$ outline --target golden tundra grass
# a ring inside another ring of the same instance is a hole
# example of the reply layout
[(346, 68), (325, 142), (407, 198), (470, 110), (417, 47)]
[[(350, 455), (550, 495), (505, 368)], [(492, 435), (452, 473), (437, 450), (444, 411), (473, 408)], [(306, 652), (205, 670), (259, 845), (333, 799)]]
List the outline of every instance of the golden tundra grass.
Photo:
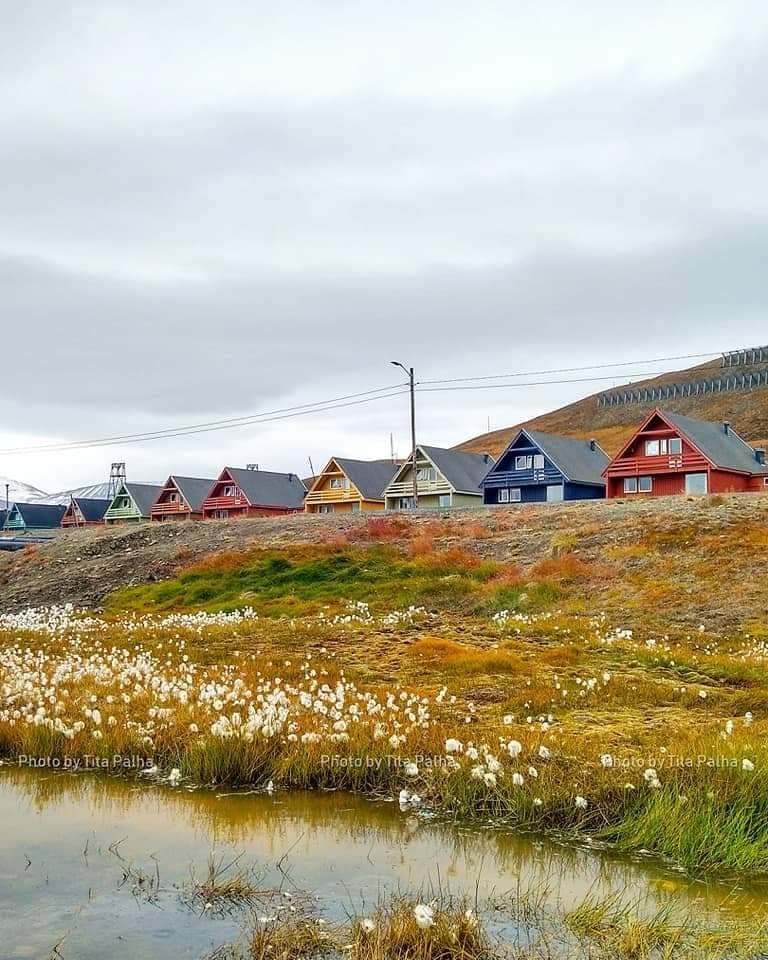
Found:
[[(278, 620), (140, 622), (109, 618), (87, 628), (76, 618), (48, 632), (6, 625), (0, 648), (0, 755), (9, 758), (99, 758), (110, 767), (115, 757), (151, 757), (151, 777), (202, 784), (223, 783), (290, 788), (340, 788), (397, 798), (402, 791), (453, 816), (491, 818), (525, 829), (590, 834), (627, 849), (646, 849), (680, 863), (694, 872), (768, 873), (768, 690), (763, 642), (743, 636), (726, 638), (698, 630), (637, 637), (600, 618), (554, 612), (505, 618), (411, 615), (400, 620), (367, 614), (335, 624), (312, 617)], [(286, 716), (264, 720), (266, 706)]]

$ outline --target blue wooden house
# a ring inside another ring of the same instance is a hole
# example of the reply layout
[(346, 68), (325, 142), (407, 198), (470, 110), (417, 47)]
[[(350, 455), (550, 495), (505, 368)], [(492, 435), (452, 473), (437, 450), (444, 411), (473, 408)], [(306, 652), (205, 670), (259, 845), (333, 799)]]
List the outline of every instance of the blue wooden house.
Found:
[(521, 429), (481, 482), (484, 504), (501, 504), (605, 498), (605, 481), (602, 474), (610, 459), (594, 440), (578, 440), (527, 429)]

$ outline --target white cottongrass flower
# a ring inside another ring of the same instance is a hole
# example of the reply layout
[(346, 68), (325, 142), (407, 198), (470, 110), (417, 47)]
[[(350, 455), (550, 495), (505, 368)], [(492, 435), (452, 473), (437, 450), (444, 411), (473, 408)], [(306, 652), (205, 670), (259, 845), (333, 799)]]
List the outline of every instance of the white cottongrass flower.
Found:
[(755, 767), (754, 768), (754, 763), (747, 758), (742, 758), (742, 770), (749, 772), (754, 771)]
[(483, 776), (483, 780), (486, 785), (490, 787), (496, 786), (497, 780), (496, 775), (488, 770)]
[(543, 760), (548, 760), (551, 756), (551, 752), (546, 746), (542, 745), (538, 749), (537, 753), (538, 753), (539, 758)]
[(706, 690), (702, 689), (700, 689), (698, 693), (698, 697), (703, 700), (707, 698), (708, 694)]
[(580, 795), (575, 796), (575, 807), (578, 809), (586, 809), (588, 805), (587, 799)]
[(753, 714), (749, 711), (747, 711), (744, 716), (744, 724), (749, 727), (753, 721)]
[(655, 768), (647, 768), (644, 772), (643, 776), (646, 782), (650, 782), (654, 780), (658, 780), (658, 776), (657, 772)]
[(363, 918), (360, 922), (360, 927), (363, 932), (367, 934), (374, 932), (376, 926), (374, 921), (370, 918)]
[(417, 764), (413, 762), (408, 762), (404, 769), (405, 775), (411, 777), (416, 777), (419, 773), (419, 769)]
[(533, 805), (536, 807), (540, 807), (543, 805), (543, 801), (541, 798), (537, 797), (533, 799)]
[(168, 781), (171, 783), (178, 783), (181, 778), (181, 774), (179, 768), (172, 768), (168, 777)]
[(451, 753), (461, 753), (463, 749), (463, 745), (462, 742), (455, 738), (448, 738), (445, 742), (445, 752), (450, 754)]
[(511, 758), (515, 758), (519, 756), (522, 751), (522, 744), (518, 741), (513, 739), (508, 742), (507, 749), (509, 754)]
[(523, 775), (518, 772), (512, 773), (512, 782), (514, 786), (522, 786), (524, 783), (524, 779)]
[(600, 759), (601, 765), (605, 768), (612, 768), (614, 765), (614, 757), (610, 754), (606, 753), (601, 755)]
[(434, 925), (434, 911), (432, 907), (426, 904), (420, 903), (415, 906), (414, 911), (414, 915), (417, 926), (421, 929), (428, 929)]

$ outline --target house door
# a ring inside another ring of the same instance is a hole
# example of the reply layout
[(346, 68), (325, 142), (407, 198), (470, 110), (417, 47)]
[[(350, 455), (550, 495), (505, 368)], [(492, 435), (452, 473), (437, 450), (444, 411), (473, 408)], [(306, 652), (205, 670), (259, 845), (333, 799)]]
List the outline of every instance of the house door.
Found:
[(685, 475), (685, 494), (705, 494), (708, 492), (707, 477), (707, 473), (693, 473)]
[(546, 490), (546, 498), (547, 502), (559, 502), (564, 500), (564, 489), (563, 485), (547, 485)]

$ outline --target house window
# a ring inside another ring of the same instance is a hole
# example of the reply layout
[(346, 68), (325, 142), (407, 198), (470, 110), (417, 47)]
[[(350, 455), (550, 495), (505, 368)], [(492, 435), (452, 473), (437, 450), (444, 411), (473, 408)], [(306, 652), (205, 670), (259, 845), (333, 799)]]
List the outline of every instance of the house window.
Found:
[(426, 481), (433, 482), (438, 478), (434, 467), (421, 467), (417, 469), (416, 478), (417, 476), (417, 481)]
[(344, 489), (348, 486), (348, 482), (346, 477), (332, 477), (330, 481), (330, 489)]
[(682, 439), (678, 437), (674, 437), (669, 439), (669, 455), (682, 455)]
[(227, 519), (229, 516), (229, 511), (225, 509), (218, 509), (213, 511), (213, 515), (214, 519)]
[(403, 498), (399, 498), (397, 501), (396, 509), (403, 510), (407, 510), (413, 508), (413, 499), (409, 497), (405, 497)]
[(509, 489), (504, 488), (498, 490), (498, 503), (509, 503)]
[(515, 457), (515, 470), (522, 470), (531, 469), (533, 465), (533, 457), (526, 455), (519, 455)]
[(657, 456), (664, 452), (661, 448), (661, 441), (657, 439), (645, 441), (645, 456)]
[(624, 493), (648, 493), (652, 491), (653, 482), (653, 478), (648, 475), (643, 477), (628, 477), (624, 478)]
[(700, 473), (685, 474), (685, 494), (705, 494), (708, 492), (707, 487), (707, 473)]
[(228, 485), (223, 488), (222, 496), (229, 497), (235, 497), (237, 494), (237, 487), (233, 485)]
[(544, 469), (545, 464), (545, 460), (543, 455), (539, 454), (534, 456), (533, 461), (533, 465), (534, 469), (540, 470)]
[(169, 502), (174, 503), (180, 502), (179, 501), (179, 494), (176, 492), (171, 492), (169, 496)]
[(359, 501), (354, 501), (351, 505), (351, 512), (360, 512), (361, 508), (361, 505)]
[(521, 488), (505, 488), (498, 491), (498, 503), (521, 502)]
[(446, 508), (451, 506), (451, 494), (444, 494), (439, 496), (439, 507)]
[(323, 514), (332, 513), (334, 509), (332, 504), (320, 504), (318, 508), (318, 512)]

